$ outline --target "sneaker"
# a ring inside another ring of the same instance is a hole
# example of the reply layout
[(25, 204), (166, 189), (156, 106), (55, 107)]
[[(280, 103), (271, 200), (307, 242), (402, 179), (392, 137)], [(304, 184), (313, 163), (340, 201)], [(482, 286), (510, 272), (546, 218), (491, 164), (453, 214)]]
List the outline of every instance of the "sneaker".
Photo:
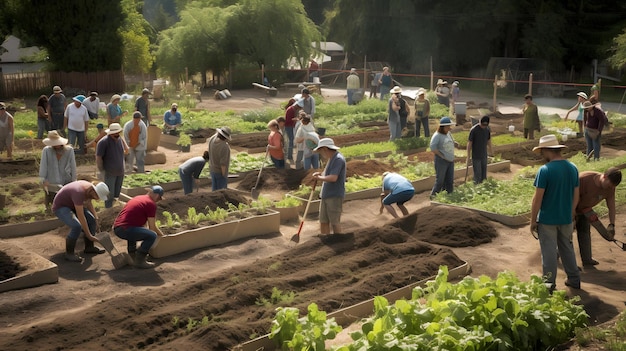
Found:
[(598, 265), (600, 263), (596, 260), (592, 259), (589, 261), (583, 261), (583, 266), (587, 267), (592, 266)]
[(565, 281), (565, 285), (574, 289), (580, 289), (580, 282), (576, 283), (572, 283), (569, 279)]

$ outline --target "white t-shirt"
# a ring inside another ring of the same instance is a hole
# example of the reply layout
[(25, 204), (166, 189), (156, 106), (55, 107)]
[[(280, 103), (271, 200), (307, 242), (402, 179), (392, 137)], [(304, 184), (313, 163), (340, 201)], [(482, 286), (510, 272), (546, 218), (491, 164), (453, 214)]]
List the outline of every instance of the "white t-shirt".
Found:
[(75, 103), (71, 102), (67, 107), (64, 115), (68, 120), (68, 129), (79, 132), (85, 132), (85, 122), (88, 122), (90, 119), (88, 113), (87, 108), (81, 104), (80, 107), (76, 107)]
[[(301, 123), (299, 128), (298, 128), (295, 136), (294, 139), (302, 138), (306, 138), (307, 133), (311, 132), (315, 132), (315, 128), (309, 121), (309, 125), (305, 125)], [(302, 143), (296, 143), (297, 149), (298, 151), (302, 151), (306, 148), (304, 142), (300, 142)]]
[(98, 114), (99, 110), (100, 102), (99, 98), (97, 96), (92, 102), (89, 97), (85, 99), (84, 100), (82, 104), (86, 107), (89, 112), (93, 113)]

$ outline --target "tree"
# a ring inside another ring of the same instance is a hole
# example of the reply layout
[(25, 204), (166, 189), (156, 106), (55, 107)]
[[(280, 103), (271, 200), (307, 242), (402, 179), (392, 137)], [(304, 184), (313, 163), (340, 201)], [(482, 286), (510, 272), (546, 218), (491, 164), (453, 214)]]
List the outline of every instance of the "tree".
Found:
[(619, 69), (626, 68), (626, 28), (624, 31), (613, 40), (614, 44), (612, 48), (613, 53), (609, 60), (611, 64), (612, 64), (614, 68)]
[(56, 70), (85, 72), (97, 70), (119, 70), (122, 66), (123, 48), (118, 30), (125, 17), (122, 11), (121, 0), (97, 1), (72, 0), (56, 1), (15, 0), (5, 0), (5, 5), (15, 19), (13, 33), (18, 35), (24, 42), (41, 47), (46, 49), (49, 55), (49, 61), (51, 68)]
[(137, 4), (137, 0), (122, 0), (123, 12), (127, 15), (119, 32), (122, 39), (123, 57), (123, 68), (125, 73), (139, 74), (143, 74), (147, 73), (151, 70), (154, 59), (150, 51), (150, 42), (148, 34), (152, 28), (140, 13)]

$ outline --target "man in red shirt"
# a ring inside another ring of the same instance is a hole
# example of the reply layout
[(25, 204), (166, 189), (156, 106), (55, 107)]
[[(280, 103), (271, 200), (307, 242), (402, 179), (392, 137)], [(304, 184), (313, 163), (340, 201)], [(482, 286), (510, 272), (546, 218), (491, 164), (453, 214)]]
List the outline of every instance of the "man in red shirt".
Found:
[[(150, 268), (154, 267), (154, 263), (145, 261), (150, 249), (158, 236), (165, 236), (156, 225), (156, 219), (157, 201), (161, 201), (165, 190), (160, 186), (156, 185), (151, 187), (147, 194), (137, 196), (127, 202), (117, 217), (113, 225), (115, 234), (120, 238), (128, 241), (128, 252), (134, 259), (134, 266), (141, 268)], [(141, 246), (137, 250), (137, 241), (142, 241)], [(147, 221), (148, 228), (144, 227)]]
[(621, 171), (615, 167), (611, 167), (603, 173), (591, 171), (580, 172), (579, 179), (580, 199), (576, 208), (576, 228), (580, 254), (583, 266), (596, 266), (599, 262), (592, 258), (592, 252), (590, 232), (590, 220), (597, 220), (597, 216), (588, 219), (585, 214), (594, 209), (592, 208), (604, 199), (606, 203), (609, 213), (609, 225), (607, 229), (609, 236), (615, 236), (615, 191), (617, 186), (621, 183), (622, 177)]
[(301, 110), (304, 105), (303, 99), (300, 99), (286, 109), (285, 114), (285, 132), (288, 138), (288, 143), (286, 155), (285, 159), (291, 163), (289, 164), (293, 164), (294, 133), (295, 125), (296, 125), (298, 112)]

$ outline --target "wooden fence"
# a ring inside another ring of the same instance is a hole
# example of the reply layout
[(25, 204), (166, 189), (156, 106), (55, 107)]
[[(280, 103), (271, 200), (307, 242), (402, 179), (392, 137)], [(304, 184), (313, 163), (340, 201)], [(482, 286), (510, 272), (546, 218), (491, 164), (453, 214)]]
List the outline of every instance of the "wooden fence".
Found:
[(38, 72), (24, 73), (4, 74), (0, 73), (0, 98), (7, 99), (28, 96), (34, 96), (40, 94), (52, 94), (52, 87), (58, 85), (65, 91), (73, 93), (87, 93), (90, 91), (96, 91), (104, 93), (120, 93), (124, 91), (125, 87), (124, 73), (120, 70), (118, 71), (86, 72)]

